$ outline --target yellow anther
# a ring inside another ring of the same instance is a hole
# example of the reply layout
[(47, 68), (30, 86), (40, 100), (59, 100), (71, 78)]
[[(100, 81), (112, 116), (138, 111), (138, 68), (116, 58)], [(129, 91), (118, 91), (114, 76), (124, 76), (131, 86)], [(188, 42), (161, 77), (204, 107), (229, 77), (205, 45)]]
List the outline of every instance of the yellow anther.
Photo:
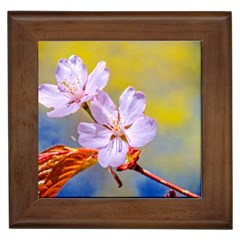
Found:
[(72, 89), (70, 87), (66, 82), (67, 81), (63, 81), (62, 84), (72, 92)]

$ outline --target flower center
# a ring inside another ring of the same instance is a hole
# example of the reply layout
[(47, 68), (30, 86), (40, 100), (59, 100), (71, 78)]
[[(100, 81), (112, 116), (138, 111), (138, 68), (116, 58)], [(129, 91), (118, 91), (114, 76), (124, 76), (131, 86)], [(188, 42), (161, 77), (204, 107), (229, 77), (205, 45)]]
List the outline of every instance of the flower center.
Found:
[(112, 130), (115, 136), (119, 137), (123, 137), (124, 135), (124, 131), (120, 125), (119, 126), (119, 122), (118, 124), (115, 120), (112, 120), (112, 124), (113, 126)]
[(76, 83), (74, 82), (66, 83), (68, 82), (64, 81), (62, 83), (63, 87), (63, 91), (69, 95), (70, 95), (70, 96), (72, 100), (73, 101), (79, 103), (81, 100), (85, 95), (84, 91), (80, 91), (80, 90)]
[(81, 92), (81, 94), (74, 93), (72, 96), (74, 101), (78, 103), (80, 102), (82, 98), (86, 95), (84, 92), (85, 91)]

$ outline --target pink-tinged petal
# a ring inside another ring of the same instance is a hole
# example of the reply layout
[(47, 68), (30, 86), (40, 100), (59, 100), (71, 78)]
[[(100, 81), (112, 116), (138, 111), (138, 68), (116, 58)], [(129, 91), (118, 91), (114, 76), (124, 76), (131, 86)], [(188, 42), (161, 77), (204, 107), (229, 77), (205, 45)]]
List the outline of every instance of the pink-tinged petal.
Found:
[(98, 91), (103, 89), (106, 85), (108, 81), (109, 77), (109, 70), (106, 66), (106, 62), (102, 61), (100, 61), (95, 68), (90, 74), (88, 78), (87, 84), (86, 85), (85, 92), (88, 96), (90, 101), (91, 97), (92, 97), (98, 93)]
[(112, 135), (111, 131), (104, 127), (104, 126), (94, 123), (80, 123), (78, 127), (79, 138), (78, 141), (81, 146), (88, 148), (96, 148), (96, 149), (105, 147), (110, 141), (111, 135)]
[(81, 106), (81, 102), (79, 103), (74, 102), (70, 104), (68, 103), (63, 104), (59, 106), (50, 112), (49, 112), (46, 114), (50, 117), (55, 117), (57, 118), (66, 116), (76, 112)]
[(38, 95), (39, 103), (40, 103), (46, 107), (48, 108), (52, 107), (55, 108), (65, 104), (70, 100), (68, 97), (60, 92), (57, 85), (47, 84), (41, 84), (38, 89), (39, 97)]
[(133, 124), (136, 119), (143, 116), (146, 104), (146, 100), (144, 95), (143, 93), (139, 91), (135, 92), (135, 89), (132, 87), (128, 87), (122, 94), (119, 99), (119, 109), (121, 121), (122, 125), (127, 126)]
[(117, 120), (118, 113), (117, 109), (115, 105), (111, 99), (108, 94), (102, 91), (99, 91), (98, 95), (94, 97), (92, 101), (90, 106), (91, 112), (95, 120), (99, 123), (103, 125), (105, 125), (112, 126), (112, 122)]
[(56, 71), (56, 79), (60, 90), (68, 93), (71, 94), (73, 93), (80, 94), (83, 92), (83, 88), (85, 87), (88, 77), (86, 66), (84, 65), (82, 60), (78, 57), (74, 55), (72, 55), (68, 60), (66, 59), (60, 59), (57, 66)]
[(146, 117), (141, 117), (136, 120), (130, 128), (126, 130), (126, 133), (129, 145), (132, 147), (138, 148), (143, 146), (153, 140), (153, 139), (156, 135), (157, 131), (157, 125), (155, 121), (155, 120), (145, 116)]
[(128, 150), (128, 144), (120, 139), (121, 138), (113, 138), (115, 139), (111, 140), (107, 146), (99, 150), (98, 157), (98, 161), (101, 166), (105, 168), (110, 166), (113, 167), (117, 167), (121, 165), (126, 161), (126, 157)]

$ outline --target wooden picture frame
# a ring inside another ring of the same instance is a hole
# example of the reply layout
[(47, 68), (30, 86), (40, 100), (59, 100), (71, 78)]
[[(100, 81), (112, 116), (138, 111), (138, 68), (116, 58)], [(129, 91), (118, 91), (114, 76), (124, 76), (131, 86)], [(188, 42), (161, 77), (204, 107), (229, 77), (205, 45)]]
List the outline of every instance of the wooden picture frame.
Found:
[[(226, 12), (8, 12), (9, 88), (9, 182), (10, 228), (191, 228), (232, 229), (232, 174), (231, 79), (231, 12)], [(37, 171), (38, 143), (38, 44), (40, 40), (152, 40), (200, 40), (202, 44), (202, 188), (202, 199), (197, 199), (105, 198), (90, 198), (46, 199), (38, 198), (37, 187), (38, 178)]]

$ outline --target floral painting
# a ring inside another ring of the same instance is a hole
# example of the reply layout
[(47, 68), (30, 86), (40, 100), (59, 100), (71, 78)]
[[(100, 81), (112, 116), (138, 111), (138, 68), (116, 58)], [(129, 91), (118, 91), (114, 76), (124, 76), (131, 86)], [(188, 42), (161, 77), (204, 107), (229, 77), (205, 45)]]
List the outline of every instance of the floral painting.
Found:
[(197, 41), (39, 41), (39, 85), (38, 90), (39, 112), (39, 149), (38, 168), (39, 185), (38, 189), (39, 197), (78, 198), (85, 197), (129, 197), (180, 198), (184, 197), (195, 198), (200, 198), (202, 193), (201, 186), (201, 43)]

